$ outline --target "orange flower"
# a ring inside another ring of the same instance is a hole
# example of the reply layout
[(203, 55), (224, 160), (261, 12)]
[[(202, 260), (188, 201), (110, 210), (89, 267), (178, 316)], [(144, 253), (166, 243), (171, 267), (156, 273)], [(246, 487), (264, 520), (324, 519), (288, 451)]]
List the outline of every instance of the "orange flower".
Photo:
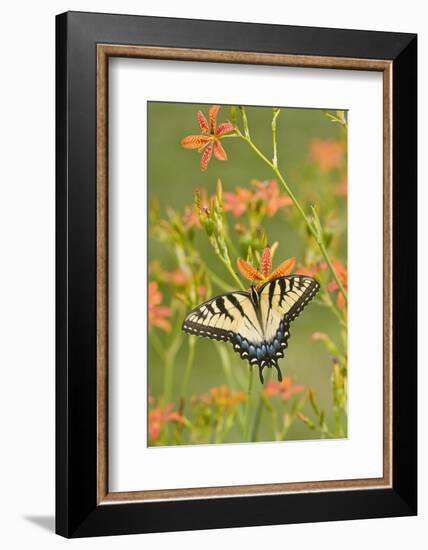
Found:
[(237, 187), (234, 192), (224, 192), (223, 194), (224, 210), (232, 212), (232, 216), (239, 217), (246, 212), (249, 205), (252, 199), (252, 194), (250, 190), (241, 187)]
[(320, 332), (314, 332), (311, 336), (311, 340), (315, 342), (327, 342), (329, 339), (328, 335), (324, 333)]
[(238, 217), (245, 213), (250, 205), (254, 208), (258, 207), (260, 213), (269, 217), (274, 216), (278, 210), (291, 205), (292, 201), (288, 196), (281, 194), (276, 180), (266, 181), (253, 180), (252, 183), (254, 190), (238, 187), (235, 188), (235, 192), (225, 192), (223, 196), (224, 198), (224, 209), (231, 212), (233, 216)]
[(171, 284), (177, 287), (184, 287), (189, 283), (189, 278), (187, 274), (181, 269), (178, 268), (170, 272), (163, 272), (162, 276), (163, 282)]
[(314, 162), (319, 165), (320, 170), (324, 172), (328, 172), (333, 169), (340, 167), (344, 159), (345, 147), (341, 142), (333, 140), (325, 140), (317, 138), (312, 140), (310, 145), (311, 157)]
[(154, 409), (149, 412), (148, 423), (148, 427), (149, 439), (154, 442), (159, 440), (162, 430), (165, 424), (169, 422), (178, 423), (183, 423), (183, 418), (178, 412), (172, 411), (174, 405), (170, 404), (165, 407), (158, 407)]
[(154, 260), (149, 263), (149, 275), (156, 280), (166, 284), (170, 284), (176, 287), (185, 287), (189, 282), (189, 277), (185, 271), (179, 268), (177, 268), (172, 271), (165, 271), (160, 264), (159, 260)]
[(245, 392), (235, 392), (225, 385), (211, 388), (209, 393), (193, 397), (193, 404), (202, 404), (206, 406), (213, 406), (225, 410), (231, 411), (240, 403), (247, 399)]
[(262, 201), (262, 209), (265, 209), (268, 217), (273, 217), (279, 209), (292, 205), (292, 201), (291, 198), (283, 194), (281, 194), (276, 180), (266, 181), (262, 181), (254, 180), (252, 183), (257, 190), (253, 197), (253, 201), (256, 202), (260, 200)]
[(342, 180), (337, 186), (335, 190), (336, 195), (340, 197), (345, 198), (348, 196), (348, 189), (347, 178), (345, 175)]
[(186, 230), (188, 230), (192, 228), (192, 227), (196, 227), (197, 229), (201, 229), (202, 226), (201, 226), (198, 215), (194, 208), (192, 207), (187, 206), (184, 213), (183, 218), (183, 222)]
[(157, 327), (167, 332), (171, 332), (171, 324), (167, 318), (172, 314), (171, 308), (161, 305), (162, 301), (162, 295), (159, 291), (157, 282), (150, 282), (148, 290), (148, 307), (149, 327)]
[[(348, 273), (346, 268), (337, 260), (333, 260), (332, 262), (339, 279), (343, 286), (346, 292), (348, 291)], [(343, 309), (346, 305), (344, 295), (339, 291), (336, 298), (336, 302), (339, 309)], [(338, 290), (338, 286), (336, 281), (331, 281), (327, 287), (328, 292), (333, 292)]]
[(300, 275), (308, 276), (311, 277), (315, 277), (320, 273), (321, 269), (322, 268), (318, 265), (313, 264), (311, 265), (306, 267), (302, 266), (300, 266), (296, 273)]
[(217, 115), (220, 109), (220, 105), (213, 105), (209, 111), (209, 123), (202, 112), (198, 110), (197, 118), (202, 134), (196, 135), (191, 135), (184, 137), (181, 141), (182, 148), (191, 149), (197, 149), (199, 153), (202, 153), (201, 160), (201, 167), (202, 171), (206, 170), (211, 159), (213, 151), (216, 158), (221, 161), (227, 160), (227, 155), (221, 143), (219, 138), (225, 134), (233, 131), (234, 127), (232, 123), (228, 122), (220, 124), (217, 128), (216, 121)]
[(268, 381), (263, 391), (265, 397), (278, 396), (284, 401), (288, 400), (295, 395), (299, 394), (305, 391), (305, 386), (298, 384), (294, 384), (290, 377), (284, 377), (281, 382)]
[(258, 284), (255, 285), (258, 287), (274, 279), (288, 275), (292, 272), (295, 264), (295, 258), (293, 257), (288, 259), (283, 262), (271, 273), (272, 265), (272, 255), (269, 247), (266, 247), (261, 257), (259, 271), (242, 259), (238, 257), (237, 262), (238, 269), (245, 278)]

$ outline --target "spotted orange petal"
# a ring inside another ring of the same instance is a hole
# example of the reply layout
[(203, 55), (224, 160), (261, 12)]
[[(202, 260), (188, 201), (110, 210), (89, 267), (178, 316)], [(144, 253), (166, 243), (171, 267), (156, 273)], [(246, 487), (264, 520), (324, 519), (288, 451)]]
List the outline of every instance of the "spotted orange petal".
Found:
[(284, 276), (288, 275), (293, 271), (295, 264), (295, 258), (293, 257), (283, 262), (271, 273), (266, 282)]
[(208, 134), (209, 132), (209, 128), (207, 119), (201, 111), (198, 111), (197, 116), (199, 126), (202, 132)]
[(181, 146), (187, 149), (199, 149), (204, 147), (209, 141), (210, 140), (208, 136), (202, 135), (191, 135), (184, 137), (181, 141)]
[(223, 147), (219, 141), (215, 141), (214, 146), (214, 154), (216, 158), (220, 161), (226, 161), (227, 159), (227, 155)]
[(219, 137), (227, 133), (234, 131), (234, 129), (235, 129), (233, 124), (229, 122), (225, 123), (223, 123), (218, 126), (216, 131), (215, 133), (217, 137)]
[(260, 263), (260, 270), (264, 277), (267, 277), (271, 271), (272, 267), (272, 257), (271, 252), (269, 247), (266, 247), (263, 252)]
[(207, 168), (210, 160), (212, 156), (213, 148), (213, 146), (211, 142), (205, 149), (201, 157), (201, 161), (200, 162), (202, 171), (205, 171)]
[(237, 265), (239, 270), (244, 277), (251, 281), (256, 282), (263, 280), (263, 276), (253, 267), (249, 264), (240, 258), (238, 258), (237, 261)]
[(214, 105), (210, 108), (209, 113), (209, 118), (210, 130), (212, 134), (215, 134), (216, 130), (216, 118), (218, 113), (220, 109), (220, 105)]

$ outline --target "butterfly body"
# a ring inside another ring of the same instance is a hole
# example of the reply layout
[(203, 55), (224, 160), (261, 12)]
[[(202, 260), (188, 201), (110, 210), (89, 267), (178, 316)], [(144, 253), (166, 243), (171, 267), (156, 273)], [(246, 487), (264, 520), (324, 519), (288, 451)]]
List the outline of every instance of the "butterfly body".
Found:
[(260, 379), (263, 384), (263, 369), (274, 367), (277, 371), (279, 381), (282, 377), (278, 362), (283, 357), (290, 335), (290, 324), (319, 290), (319, 284), (311, 277), (299, 275), (290, 275), (271, 280), (264, 284), (252, 287), (247, 291), (230, 292), (214, 298), (202, 304), (190, 312), (183, 322), (182, 329), (189, 334), (230, 342), (234, 350), (243, 360), (247, 360), (251, 366), (258, 365)]

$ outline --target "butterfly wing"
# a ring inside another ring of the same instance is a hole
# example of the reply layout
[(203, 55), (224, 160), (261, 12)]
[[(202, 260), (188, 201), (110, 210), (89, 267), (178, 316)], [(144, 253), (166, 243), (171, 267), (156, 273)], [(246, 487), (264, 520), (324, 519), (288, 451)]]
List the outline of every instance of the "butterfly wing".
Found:
[(256, 310), (248, 292), (238, 291), (218, 296), (202, 304), (190, 312), (183, 322), (182, 329), (188, 334), (206, 337), (218, 340), (229, 341), (233, 344), (234, 351), (238, 353), (242, 359), (250, 359), (257, 346), (263, 342), (264, 338), (263, 330), (258, 319)]
[(284, 357), (284, 351), (287, 347), (290, 334), (290, 324), (300, 313), (303, 309), (316, 294), (320, 287), (316, 280), (307, 276), (291, 275), (275, 279), (267, 283), (259, 289), (260, 309), (263, 330), (267, 348), (267, 358), (275, 367), (278, 359)]
[(277, 369), (279, 381), (282, 377), (277, 361), (283, 357), (290, 333), (290, 324), (319, 290), (319, 285), (314, 279), (305, 276), (293, 275), (275, 279), (267, 283), (257, 290), (252, 288), (253, 299), (249, 292), (239, 291), (218, 296), (202, 304), (190, 312), (183, 322), (182, 328), (186, 333), (218, 340), (230, 341), (235, 352), (251, 364), (259, 367), (260, 379), (263, 384), (262, 368), (273, 366)]

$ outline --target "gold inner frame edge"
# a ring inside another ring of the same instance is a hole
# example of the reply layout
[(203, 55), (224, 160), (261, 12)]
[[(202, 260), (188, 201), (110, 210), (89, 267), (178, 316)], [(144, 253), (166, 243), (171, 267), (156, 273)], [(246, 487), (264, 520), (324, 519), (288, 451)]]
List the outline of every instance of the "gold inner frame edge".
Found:
[[(114, 503), (207, 498), (217, 498), (305, 492), (385, 488), (392, 486), (392, 130), (392, 61), (280, 54), (232, 51), (136, 46), (113, 44), (97, 44), (97, 169), (96, 184), (97, 206), (96, 220), (97, 226), (97, 361), (97, 505), (106, 505)], [(124, 492), (109, 492), (108, 485), (108, 61), (109, 57), (125, 57), (154, 59), (283, 66), (294, 67), (376, 71), (383, 73), (383, 319), (383, 477), (379, 478), (264, 484), (160, 490), (143, 490)]]

